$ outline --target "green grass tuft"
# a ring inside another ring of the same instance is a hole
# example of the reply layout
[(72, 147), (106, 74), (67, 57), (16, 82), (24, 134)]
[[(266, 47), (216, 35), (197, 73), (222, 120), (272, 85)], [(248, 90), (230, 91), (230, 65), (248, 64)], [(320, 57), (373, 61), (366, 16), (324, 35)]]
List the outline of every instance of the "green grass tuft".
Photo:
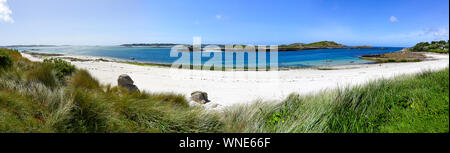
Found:
[(98, 80), (92, 77), (88, 71), (86, 70), (81, 69), (74, 73), (75, 74), (71, 77), (70, 84), (72, 86), (75, 88), (79, 88), (94, 89), (100, 89), (100, 84)]
[(56, 75), (56, 73), (51, 64), (37, 64), (29, 71), (27, 73), (28, 80), (32, 81), (36, 81), (42, 83), (46, 86), (53, 88), (59, 85), (59, 80)]

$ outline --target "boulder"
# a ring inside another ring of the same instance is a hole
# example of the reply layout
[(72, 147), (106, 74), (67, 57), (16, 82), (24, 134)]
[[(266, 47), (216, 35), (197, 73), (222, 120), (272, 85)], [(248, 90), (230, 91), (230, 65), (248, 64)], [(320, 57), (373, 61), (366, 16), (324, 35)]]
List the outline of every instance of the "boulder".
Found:
[(139, 89), (134, 85), (134, 81), (131, 78), (131, 77), (125, 74), (123, 74), (119, 76), (118, 81), (118, 85), (121, 87), (127, 88), (130, 91), (138, 91)]
[(136, 85), (128, 85), (124, 86), (120, 86), (126, 88), (131, 92), (138, 91), (139, 91), (139, 90)]
[(191, 100), (198, 103), (203, 104), (205, 104), (211, 101), (208, 100), (208, 94), (206, 92), (196, 91), (195, 93), (194, 91), (191, 95)]
[(131, 78), (131, 77), (126, 74), (123, 74), (119, 76), (118, 80), (118, 84), (119, 86), (132, 85), (134, 84), (134, 82)]

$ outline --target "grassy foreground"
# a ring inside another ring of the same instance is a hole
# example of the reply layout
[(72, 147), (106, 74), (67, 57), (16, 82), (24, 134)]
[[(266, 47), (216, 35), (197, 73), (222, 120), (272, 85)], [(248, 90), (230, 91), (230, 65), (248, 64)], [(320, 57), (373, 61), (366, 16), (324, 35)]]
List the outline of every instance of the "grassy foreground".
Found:
[(312, 95), (301, 96), (293, 94), (281, 104), (273, 105), (262, 103), (247, 105), (236, 106), (227, 110), (225, 114), (226, 127), (234, 132), (253, 132), (312, 133), (449, 133), (449, 68), (436, 72), (424, 72), (420, 74), (412, 76), (401, 76), (393, 79), (373, 81), (365, 85), (348, 88), (344, 88), (325, 91)]
[[(70, 64), (57, 60), (52, 60), (42, 63), (35, 63), (21, 57), (20, 53), (10, 50), (0, 49), (0, 55), (5, 55), (13, 58), (13, 64), (4, 66), (0, 71), (0, 133), (9, 132), (64, 132), (89, 133), (96, 132), (100, 133), (109, 132), (174, 132), (178, 133), (193, 132), (222, 132), (222, 126), (216, 114), (210, 114), (197, 107), (190, 107), (183, 96), (169, 93), (161, 94), (141, 92), (135, 92), (131, 93), (124, 89), (107, 85), (102, 85), (85, 70), (72, 70)], [(57, 76), (65, 76), (61, 78)]]
[(0, 49), (0, 133), (15, 132), (43, 132), (86, 133), (99, 132), (173, 132), (178, 133), (191, 132), (284, 132), (328, 133), (401, 132), (449, 132), (449, 68), (436, 72), (425, 72), (412, 76), (402, 76), (388, 80), (379, 80), (360, 86), (325, 91), (312, 95), (292, 95), (281, 103), (275, 105), (264, 102), (246, 105), (239, 105), (228, 108), (221, 112), (209, 112), (197, 107), (190, 107), (184, 96), (170, 93), (157, 93), (135, 92), (131, 93), (124, 89), (101, 84), (85, 70), (77, 70), (68, 63), (60, 60), (48, 60), (42, 63), (31, 62), (23, 57), (16, 51), (4, 49)]

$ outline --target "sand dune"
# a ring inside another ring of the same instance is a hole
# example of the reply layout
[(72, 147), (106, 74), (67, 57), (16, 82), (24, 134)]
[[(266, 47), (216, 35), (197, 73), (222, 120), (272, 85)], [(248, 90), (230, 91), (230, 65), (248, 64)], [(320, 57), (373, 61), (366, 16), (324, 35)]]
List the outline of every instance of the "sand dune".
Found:
[[(214, 104), (219, 104), (218, 109), (235, 104), (253, 102), (257, 100), (272, 101), (279, 101), (285, 99), (289, 94), (294, 93), (304, 94), (343, 86), (361, 84), (371, 80), (382, 78), (388, 78), (403, 74), (411, 74), (427, 70), (436, 70), (448, 67), (449, 63), (449, 55), (429, 53), (430, 60), (421, 62), (411, 63), (395, 63), (373, 64), (344, 66), (332, 67), (338, 69), (336, 70), (297, 69), (293, 70), (261, 72), (229, 71), (211, 71), (189, 70), (172, 69), (163, 67), (145, 66), (141, 66), (115, 62), (93, 61), (76, 61), (71, 63), (78, 68), (86, 69), (95, 77), (105, 84), (117, 85), (117, 77), (122, 74), (127, 74), (131, 76), (138, 88), (151, 92), (170, 92), (184, 94), (188, 98), (193, 91), (204, 91), (208, 93), (211, 101), (210, 105)], [(33, 61), (42, 61), (42, 59), (26, 54), (22, 55)], [(76, 56), (68, 56), (72, 57), (86, 59), (96, 59), (96, 57)]]

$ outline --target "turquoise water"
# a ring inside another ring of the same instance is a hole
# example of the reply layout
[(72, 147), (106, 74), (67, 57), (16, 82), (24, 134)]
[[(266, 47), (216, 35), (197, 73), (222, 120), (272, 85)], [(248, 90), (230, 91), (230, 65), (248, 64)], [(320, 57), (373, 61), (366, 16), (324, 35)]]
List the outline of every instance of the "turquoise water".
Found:
[[(181, 53), (178, 53), (178, 56), (171, 57), (170, 54), (171, 48), (132, 47), (110, 46), (62, 46), (58, 47), (31, 47), (15, 48), (21, 51), (26, 50), (34, 52), (51, 53), (57, 53), (77, 55), (81, 55), (116, 58), (128, 60), (134, 57), (136, 61), (160, 64), (173, 64), (175, 61), (183, 63), (189, 63), (189, 60), (184, 60), (180, 61)], [(383, 50), (379, 49), (326, 49), (297, 51), (290, 51), (278, 52), (278, 67), (304, 67), (327, 66), (346, 65), (372, 63), (369, 61), (360, 59), (358, 58), (365, 54), (374, 54), (394, 52), (401, 50), (403, 48), (393, 47), (384, 47), (387, 48)], [(243, 53), (241, 52), (237, 52), (233, 54), (244, 54), (244, 56), (237, 56), (233, 61), (221, 62), (224, 63), (236, 63), (236, 61), (244, 61), (245, 65), (247, 65), (247, 57), (259, 58), (256, 52)], [(204, 53), (202, 60), (203, 65), (206, 62), (211, 63), (218, 62), (216, 61), (211, 61), (213, 56)], [(271, 61), (269, 53), (266, 54), (266, 61), (267, 65), (272, 64), (277, 61)], [(225, 53), (218, 52), (217, 54), (222, 54), (222, 58), (213, 58), (216, 59), (221, 59), (225, 57)], [(219, 57), (219, 55), (214, 55)]]

